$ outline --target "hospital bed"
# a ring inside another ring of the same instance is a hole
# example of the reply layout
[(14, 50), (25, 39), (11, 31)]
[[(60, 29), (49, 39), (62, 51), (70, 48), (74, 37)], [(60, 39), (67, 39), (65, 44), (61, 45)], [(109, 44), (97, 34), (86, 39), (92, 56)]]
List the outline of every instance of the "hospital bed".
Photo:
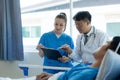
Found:
[(23, 73), (25, 77), (27, 77), (29, 72), (29, 68), (37, 68), (48, 69), (61, 70), (69, 70), (71, 68), (65, 67), (59, 67), (47, 66), (38, 65), (26, 64), (20, 64), (18, 65), (21, 70), (23, 70)]
[[(95, 80), (116, 80), (115, 78), (119, 76), (120, 76), (120, 55), (116, 54), (116, 52), (114, 52), (108, 49), (108, 50), (104, 57), (99, 70)], [(24, 67), (28, 70), (27, 66), (28, 67), (37, 68), (39, 67), (44, 68), (59, 69), (57, 68), (61, 69), (65, 69), (67, 70), (70, 68), (66, 68), (54, 67), (43, 66), (35, 65), (19, 65), (19, 67), (22, 66), (20, 67)], [(31, 77), (18, 79), (13, 79), (7, 78), (9, 79), (4, 79), (0, 78), (0, 80), (35, 80), (35, 76)], [(55, 75), (51, 77), (50, 78), (49, 80), (57, 80), (58, 75)], [(26, 76), (29, 74), (27, 73), (28, 74), (24, 76)], [(120, 80), (120, 79), (116, 79), (119, 80)], [(120, 44), (119, 45), (120, 47)]]
[[(115, 80), (116, 77), (120, 76), (120, 55), (116, 54), (117, 53), (110, 50), (109, 49), (104, 57), (99, 70), (98, 73), (97, 77), (96, 75), (96, 80)], [(56, 67), (43, 66), (35, 65), (26, 65), (27, 66), (26, 67), (38, 68), (38, 67), (49, 69), (47, 68), (52, 69), (60, 69), (63, 70), (61, 69), (65, 70), (63, 69), (68, 70), (71, 68), (68, 68), (64, 67), (66, 68)], [(48, 80), (57, 80), (57, 78), (59, 75), (60, 74), (53, 76)], [(24, 65), (20, 65), (22, 66), (26, 66), (25, 65)]]
[[(119, 75), (120, 77), (120, 55), (118, 54), (117, 53), (117, 52), (120, 47), (120, 41), (115, 51), (113, 52), (112, 50), (108, 49), (107, 52), (104, 57), (100, 67), (99, 71), (97, 75), (96, 80), (117, 80), (114, 78), (119, 77), (120, 79)], [(119, 78), (118, 80), (120, 80)]]
[[(117, 77), (119, 77), (120, 75), (120, 55), (119, 55), (114, 52), (110, 50), (108, 50), (106, 55), (104, 57), (101, 65), (95, 80), (116, 80), (116, 76)], [(48, 80), (57, 80), (57, 79), (59, 75), (60, 74), (53, 76), (52, 75), (51, 79)], [(117, 79), (118, 80), (120, 80), (120, 79)]]
[(104, 57), (101, 65), (97, 76), (96, 79), (97, 80), (117, 80), (115, 78), (119, 76), (120, 76), (120, 55), (115, 53), (116, 52), (114, 52), (110, 50), (108, 50), (106, 55)]

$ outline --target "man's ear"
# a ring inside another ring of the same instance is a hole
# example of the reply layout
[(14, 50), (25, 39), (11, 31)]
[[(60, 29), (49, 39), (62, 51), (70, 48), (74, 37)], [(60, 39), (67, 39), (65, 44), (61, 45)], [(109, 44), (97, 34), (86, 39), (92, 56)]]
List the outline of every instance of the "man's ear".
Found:
[(88, 26), (90, 23), (90, 22), (87, 18), (83, 20), (86, 22), (87, 22)]

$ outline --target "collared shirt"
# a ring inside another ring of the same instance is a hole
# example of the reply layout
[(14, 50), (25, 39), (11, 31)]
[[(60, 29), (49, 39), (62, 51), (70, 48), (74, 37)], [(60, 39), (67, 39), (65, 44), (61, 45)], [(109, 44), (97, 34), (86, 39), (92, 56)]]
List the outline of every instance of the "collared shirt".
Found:
[(93, 63), (94, 59), (93, 54), (95, 50), (99, 48), (99, 47), (105, 43), (107, 43), (105, 42), (109, 40), (109, 39), (107, 34), (99, 30), (94, 27), (92, 27), (90, 31), (87, 35), (88, 35), (88, 40), (86, 44), (84, 44), (84, 41), (85, 39), (83, 35), (85, 34), (82, 34), (78, 35), (76, 43), (76, 46), (71, 55), (70, 56), (72, 60), (73, 58), (73, 61), (80, 62), (84, 62)]
[[(86, 43), (89, 39), (90, 36), (93, 36), (91, 35), (95, 33), (95, 28), (93, 27), (91, 27), (91, 30), (86, 34), (82, 34), (83, 37), (84, 35), (83, 40), (85, 44), (86, 44)], [(87, 36), (87, 40), (86, 42), (86, 38)]]

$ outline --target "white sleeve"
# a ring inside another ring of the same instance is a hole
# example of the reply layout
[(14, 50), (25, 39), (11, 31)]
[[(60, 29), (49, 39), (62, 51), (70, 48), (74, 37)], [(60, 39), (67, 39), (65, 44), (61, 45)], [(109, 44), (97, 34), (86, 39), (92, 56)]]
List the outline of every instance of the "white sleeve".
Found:
[(104, 44), (108, 41), (109, 41), (109, 38), (107, 34), (106, 33), (102, 33), (104, 34), (101, 36), (100, 42), (100, 46)]
[(48, 79), (49, 80), (57, 80), (60, 75), (64, 73), (65, 72), (59, 72), (55, 74)]
[[(36, 76), (32, 76), (30, 77), (21, 78), (15, 79), (10, 79), (13, 80), (36, 80)], [(1, 80), (1, 79), (0, 78), (0, 80)]]
[(96, 36), (97, 40), (95, 41), (99, 41), (99, 43), (98, 47), (104, 44), (108, 41), (110, 40), (108, 35), (104, 32), (100, 30), (97, 30), (96, 28)]
[(81, 35), (78, 35), (76, 42), (76, 46), (72, 53), (70, 53), (72, 54), (68, 56), (72, 59), (72, 60), (77, 62), (81, 62), (81, 55), (80, 50), (81, 52), (80, 47), (81, 42), (80, 44), (81, 40)]

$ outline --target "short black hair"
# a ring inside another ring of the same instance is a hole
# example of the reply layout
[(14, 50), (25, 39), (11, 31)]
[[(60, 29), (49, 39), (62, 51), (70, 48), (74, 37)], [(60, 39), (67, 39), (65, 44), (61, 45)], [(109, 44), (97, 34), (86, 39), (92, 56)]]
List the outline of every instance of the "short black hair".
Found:
[(78, 21), (88, 19), (91, 23), (91, 18), (92, 18), (91, 14), (87, 11), (81, 11), (76, 14), (75, 15), (73, 18), (74, 21)]
[[(109, 49), (113, 50), (114, 51), (115, 51), (120, 41), (120, 36), (117, 36), (113, 37), (111, 44), (110, 43)], [(117, 53), (120, 54), (120, 48), (119, 46)]]

